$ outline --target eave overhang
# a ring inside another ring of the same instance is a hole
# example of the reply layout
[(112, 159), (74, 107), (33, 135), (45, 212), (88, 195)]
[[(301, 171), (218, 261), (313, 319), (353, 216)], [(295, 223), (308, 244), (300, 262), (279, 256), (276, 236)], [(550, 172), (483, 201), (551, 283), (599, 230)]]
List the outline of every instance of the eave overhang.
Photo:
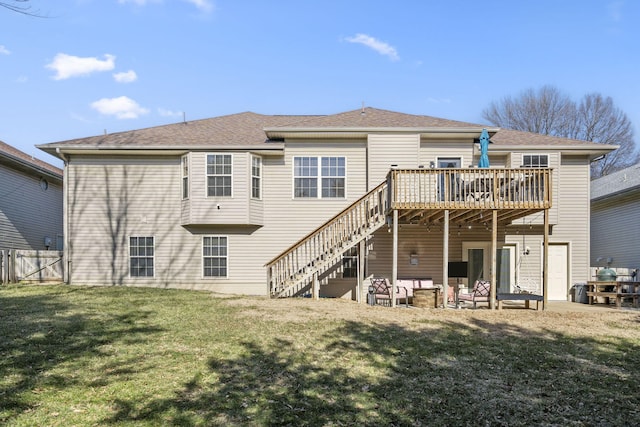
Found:
[(0, 164), (4, 164), (15, 169), (28, 173), (32, 175), (40, 175), (57, 181), (62, 183), (63, 176), (52, 171), (42, 167), (6, 153), (1, 152), (0, 155)]
[(147, 147), (141, 146), (107, 146), (81, 145), (67, 146), (54, 144), (40, 145), (36, 147), (60, 159), (65, 160), (65, 156), (70, 155), (96, 155), (102, 153), (108, 153), (111, 155), (140, 155), (163, 156), (177, 156), (185, 154), (189, 152), (238, 151), (249, 151), (256, 154), (271, 155), (284, 151), (284, 144), (279, 142), (275, 143), (268, 142), (263, 145), (245, 145), (241, 146), (219, 145), (210, 145), (204, 146), (200, 145), (188, 146)]

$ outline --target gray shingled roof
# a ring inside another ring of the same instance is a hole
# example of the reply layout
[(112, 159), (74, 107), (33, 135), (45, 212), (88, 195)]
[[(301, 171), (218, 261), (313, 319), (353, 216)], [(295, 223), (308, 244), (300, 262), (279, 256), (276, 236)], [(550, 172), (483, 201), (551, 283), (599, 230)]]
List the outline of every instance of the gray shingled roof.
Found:
[(262, 115), (250, 112), (236, 114), (212, 118), (178, 123), (136, 130), (120, 132), (41, 145), (37, 146), (46, 151), (50, 151), (56, 147), (76, 148), (190, 148), (220, 146), (248, 146), (264, 144), (266, 140), (266, 136), (263, 130), (266, 127), (292, 123), (308, 118), (310, 116), (294, 116)]
[(482, 127), (482, 125), (468, 123), (444, 119), (429, 116), (417, 115), (396, 112), (368, 107), (367, 108), (336, 114), (324, 116), (317, 116), (291, 124), (280, 125), (283, 127), (298, 128), (391, 128), (433, 128), (437, 127), (448, 128), (475, 128)]
[[(391, 128), (422, 129), (476, 129), (489, 126), (456, 121), (427, 116), (407, 114), (367, 107), (360, 109), (332, 115), (302, 116), (288, 115), (264, 115), (247, 112), (212, 118), (102, 135), (47, 144), (37, 146), (45, 151), (55, 155), (55, 148), (118, 149), (191, 149), (221, 147), (253, 147), (262, 145), (266, 149), (273, 141), (268, 140), (265, 129), (301, 130), (310, 129), (325, 129), (335, 131), (342, 129)], [(501, 129), (490, 140), (497, 145), (545, 145), (595, 147), (603, 147), (599, 144), (525, 132)]]
[(62, 179), (63, 171), (59, 168), (48, 163), (33, 157), (1, 141), (0, 142), (0, 157), (11, 163), (19, 164), (22, 168), (26, 168), (38, 172), (44, 172), (59, 178)]
[(640, 164), (635, 165), (630, 167), (596, 179), (591, 182), (591, 201), (610, 197), (636, 189), (640, 189)]

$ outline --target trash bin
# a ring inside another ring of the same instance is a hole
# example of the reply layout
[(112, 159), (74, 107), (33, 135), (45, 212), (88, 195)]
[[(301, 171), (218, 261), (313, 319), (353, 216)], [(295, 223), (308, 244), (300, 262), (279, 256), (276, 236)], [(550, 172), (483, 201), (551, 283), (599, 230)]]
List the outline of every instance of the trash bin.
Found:
[(575, 283), (573, 287), (574, 287), (574, 293), (575, 295), (574, 302), (586, 304), (588, 304), (587, 288), (587, 284), (585, 283)]

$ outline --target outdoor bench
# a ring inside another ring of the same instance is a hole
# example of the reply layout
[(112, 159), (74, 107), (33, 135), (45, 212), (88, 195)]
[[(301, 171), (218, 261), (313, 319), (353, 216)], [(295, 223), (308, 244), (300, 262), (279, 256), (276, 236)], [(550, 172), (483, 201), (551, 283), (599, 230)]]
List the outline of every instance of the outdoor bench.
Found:
[(542, 308), (540, 303), (544, 300), (542, 295), (527, 293), (522, 293), (497, 293), (496, 298), (498, 305), (498, 310), (502, 310), (502, 302), (506, 300), (513, 301), (525, 301), (525, 308), (528, 309), (530, 308), (530, 301), (536, 301), (536, 309), (539, 310)]

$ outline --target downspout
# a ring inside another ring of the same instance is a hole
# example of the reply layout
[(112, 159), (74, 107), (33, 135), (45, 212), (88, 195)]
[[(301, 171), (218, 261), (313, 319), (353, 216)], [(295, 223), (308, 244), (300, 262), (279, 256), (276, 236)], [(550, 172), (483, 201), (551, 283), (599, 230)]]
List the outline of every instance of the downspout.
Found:
[(63, 279), (64, 283), (69, 284), (71, 281), (71, 276), (70, 269), (71, 261), (69, 255), (70, 251), (69, 234), (68, 195), (69, 191), (68, 184), (68, 158), (65, 154), (61, 152), (60, 148), (56, 146), (56, 154), (64, 161), (63, 178), (63, 264), (64, 268)]

